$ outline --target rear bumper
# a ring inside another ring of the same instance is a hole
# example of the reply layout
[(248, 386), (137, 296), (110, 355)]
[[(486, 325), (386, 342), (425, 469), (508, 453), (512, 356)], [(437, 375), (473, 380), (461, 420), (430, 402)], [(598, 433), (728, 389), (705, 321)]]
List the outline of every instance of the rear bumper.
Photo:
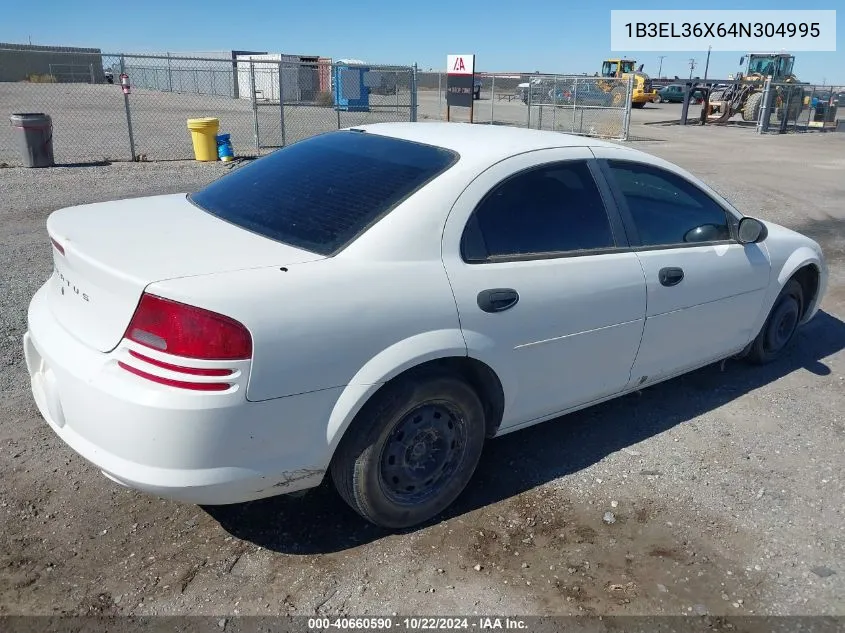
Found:
[(329, 390), (255, 403), (247, 401), (242, 389), (223, 393), (190, 392), (146, 381), (118, 367), (119, 349), (105, 355), (76, 341), (52, 316), (43, 287), (33, 298), (28, 313), (29, 328), (22, 342), (36, 406), (53, 431), (77, 453), (100, 469), (109, 478), (125, 486), (170, 499), (199, 504), (229, 504), (297, 491), (318, 485), (322, 480), (330, 458), (325, 431), (328, 418), (341, 389)]

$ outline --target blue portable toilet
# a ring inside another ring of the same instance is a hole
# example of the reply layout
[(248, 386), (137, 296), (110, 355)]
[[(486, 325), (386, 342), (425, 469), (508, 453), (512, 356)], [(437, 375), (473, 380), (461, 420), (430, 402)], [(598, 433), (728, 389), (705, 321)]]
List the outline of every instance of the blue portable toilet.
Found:
[(369, 98), (370, 90), (365, 83), (365, 78), (370, 69), (358, 60), (338, 60), (333, 69), (333, 81), (334, 103), (336, 108), (343, 111), (370, 112)]

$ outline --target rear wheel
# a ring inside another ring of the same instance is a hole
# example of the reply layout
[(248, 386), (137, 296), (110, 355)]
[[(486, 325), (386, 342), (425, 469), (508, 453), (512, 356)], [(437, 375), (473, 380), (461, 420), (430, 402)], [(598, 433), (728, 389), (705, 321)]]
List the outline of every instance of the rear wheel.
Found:
[(427, 521), (447, 508), (464, 489), (475, 471), (485, 439), (485, 418), (482, 403), (473, 389), (459, 378), (444, 374), (433, 374), (425, 377), (402, 379), (383, 388), (358, 414), (339, 445), (331, 466), (332, 479), (341, 497), (360, 515), (374, 524), (391, 529), (407, 528)]
[(751, 362), (757, 364), (766, 364), (775, 360), (780, 357), (794, 339), (803, 310), (804, 299), (801, 285), (794, 279), (788, 282), (779, 295), (773, 306), (761, 331), (751, 345), (747, 358)]

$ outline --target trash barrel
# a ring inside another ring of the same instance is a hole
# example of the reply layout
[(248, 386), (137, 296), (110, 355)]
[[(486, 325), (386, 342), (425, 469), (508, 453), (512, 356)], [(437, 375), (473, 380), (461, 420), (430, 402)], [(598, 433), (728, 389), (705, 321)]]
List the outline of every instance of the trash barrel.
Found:
[(49, 167), (54, 165), (54, 161), (51, 117), (43, 113), (15, 113), (10, 116), (11, 125), (18, 139), (18, 144), (26, 167)]
[(216, 137), (219, 127), (219, 119), (210, 117), (188, 119), (187, 126), (191, 133), (194, 152), (196, 161), (218, 161), (218, 155)]

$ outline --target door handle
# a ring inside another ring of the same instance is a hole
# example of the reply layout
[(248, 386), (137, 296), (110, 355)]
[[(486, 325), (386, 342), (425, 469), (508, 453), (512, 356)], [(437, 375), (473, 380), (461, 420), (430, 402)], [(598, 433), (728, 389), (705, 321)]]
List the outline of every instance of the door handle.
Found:
[(498, 288), (494, 289), (488, 289), (480, 292), (477, 297), (477, 302), (480, 309), (486, 312), (492, 313), (504, 311), (514, 306), (519, 301), (519, 295), (515, 290), (504, 288)]
[(674, 286), (680, 283), (684, 277), (684, 273), (681, 268), (673, 267), (661, 268), (658, 277), (661, 285), (669, 287), (670, 286)]

